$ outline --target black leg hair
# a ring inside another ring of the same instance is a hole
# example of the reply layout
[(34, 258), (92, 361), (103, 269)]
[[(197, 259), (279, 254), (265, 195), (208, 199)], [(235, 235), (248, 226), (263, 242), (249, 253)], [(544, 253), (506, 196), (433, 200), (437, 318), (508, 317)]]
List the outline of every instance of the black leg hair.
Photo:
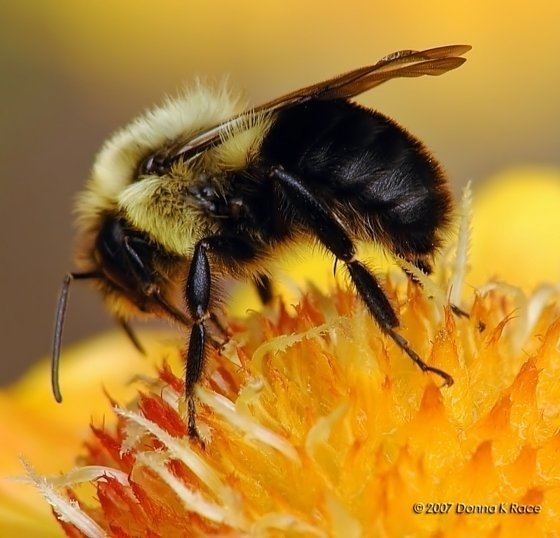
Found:
[(422, 371), (436, 374), (443, 378), (444, 384), (449, 386), (453, 384), (453, 378), (445, 372), (437, 368), (427, 365), (410, 346), (406, 339), (393, 330), (399, 326), (399, 321), (390, 303), (378, 282), (365, 265), (355, 259), (355, 249), (351, 239), (342, 224), (324, 203), (313, 195), (298, 177), (285, 171), (282, 167), (273, 167), (270, 172), (270, 177), (279, 184), (286, 197), (296, 211), (298, 215), (327, 249), (346, 264), (353, 282), (359, 294), (377, 323), (416, 364)]
[(273, 291), (271, 279), (267, 275), (263, 274), (260, 274), (255, 277), (254, 282), (255, 287), (261, 302), (264, 305), (268, 304), (272, 301), (273, 295)]

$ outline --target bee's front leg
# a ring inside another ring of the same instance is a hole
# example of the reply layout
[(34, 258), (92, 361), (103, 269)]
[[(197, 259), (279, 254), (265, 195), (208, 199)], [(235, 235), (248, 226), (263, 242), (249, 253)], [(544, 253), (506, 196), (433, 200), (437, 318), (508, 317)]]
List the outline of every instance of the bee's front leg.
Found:
[(141, 355), (146, 355), (146, 352), (143, 346), (136, 333), (125, 318), (121, 317), (117, 317), (116, 320), (119, 325), (123, 330), (126, 335), (132, 344)]

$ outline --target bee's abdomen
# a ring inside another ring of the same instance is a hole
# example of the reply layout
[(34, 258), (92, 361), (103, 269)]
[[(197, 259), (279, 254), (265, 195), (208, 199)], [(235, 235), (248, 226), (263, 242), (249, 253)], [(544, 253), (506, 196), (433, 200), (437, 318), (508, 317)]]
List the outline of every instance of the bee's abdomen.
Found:
[(402, 253), (429, 254), (438, 244), (438, 230), (447, 223), (450, 211), (450, 197), (444, 176), (439, 166), (420, 142), (391, 120), (380, 114), (343, 100), (329, 101), (314, 101), (280, 112), (263, 142), (262, 155), (266, 161), (283, 167), (302, 178), (308, 186), (340, 214), (352, 229), (366, 230), (371, 238), (384, 241)]

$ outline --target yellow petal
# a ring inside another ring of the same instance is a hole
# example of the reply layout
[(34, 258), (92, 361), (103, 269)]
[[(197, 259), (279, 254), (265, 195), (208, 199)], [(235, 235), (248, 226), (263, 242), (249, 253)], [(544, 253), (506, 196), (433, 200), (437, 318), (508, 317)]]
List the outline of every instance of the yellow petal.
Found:
[[(102, 389), (118, 401), (127, 401), (136, 394), (137, 388), (130, 384), (134, 376), (153, 374), (154, 363), (151, 359), (159, 357), (167, 342), (177, 340), (172, 334), (141, 334), (142, 340), (149, 352), (148, 358), (142, 357), (120, 333), (110, 333), (64, 350), (62, 357), (61, 382), (64, 399), (63, 404), (57, 404), (52, 395), (49, 382), (49, 363), (45, 360), (29, 370), (23, 379), (0, 393), (0, 438), (3, 442), (0, 457), (0, 536), (35, 535), (47, 536), (60, 534), (49, 508), (42, 500), (39, 494), (22, 484), (3, 477), (21, 476), (24, 472), (19, 458), (23, 455), (43, 474), (53, 474), (72, 467), (90, 431), (89, 426), (91, 420), (98, 424), (105, 418), (113, 420), (109, 402)], [(31, 534), (32, 529), (41, 529), (41, 533)]]

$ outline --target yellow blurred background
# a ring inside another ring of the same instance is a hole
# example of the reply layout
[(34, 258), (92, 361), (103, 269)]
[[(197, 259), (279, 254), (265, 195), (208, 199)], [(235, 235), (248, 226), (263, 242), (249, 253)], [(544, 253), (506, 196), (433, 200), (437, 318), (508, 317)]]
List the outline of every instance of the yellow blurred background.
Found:
[[(512, 279), (531, 288), (543, 280), (557, 281), (560, 274), (560, 248), (551, 248), (558, 241), (560, 109), (558, 90), (560, 84), (558, 22), (560, 18), (560, 3), (540, 1), (371, 2), (226, 1), (129, 0), (89, 2), (32, 0), (2, 4), (0, 22), (2, 125), (0, 151), (0, 238), (2, 247), (0, 328), (2, 341), (0, 382), (12, 381), (33, 361), (49, 352), (54, 304), (63, 273), (72, 268), (72, 199), (86, 177), (95, 152), (111, 131), (197, 74), (218, 77), (229, 73), (232, 84), (246, 89), (253, 102), (258, 103), (298, 87), (374, 61), (390, 52), (405, 48), (426, 48), (449, 43), (467, 43), (473, 46), (465, 66), (440, 78), (394, 81), (361, 97), (360, 101), (391, 116), (424, 140), (447, 169), (456, 194), (469, 179), (474, 182), (476, 196), (489, 192), (475, 223), (473, 254), (478, 263), (468, 283), (475, 286), (489, 276)], [(86, 287), (74, 286), (65, 340), (67, 344), (111, 326), (95, 293)], [(505, 168), (513, 182), (486, 180)], [(476, 226), (494, 231), (477, 242)], [(522, 282), (528, 267), (539, 270)]]

